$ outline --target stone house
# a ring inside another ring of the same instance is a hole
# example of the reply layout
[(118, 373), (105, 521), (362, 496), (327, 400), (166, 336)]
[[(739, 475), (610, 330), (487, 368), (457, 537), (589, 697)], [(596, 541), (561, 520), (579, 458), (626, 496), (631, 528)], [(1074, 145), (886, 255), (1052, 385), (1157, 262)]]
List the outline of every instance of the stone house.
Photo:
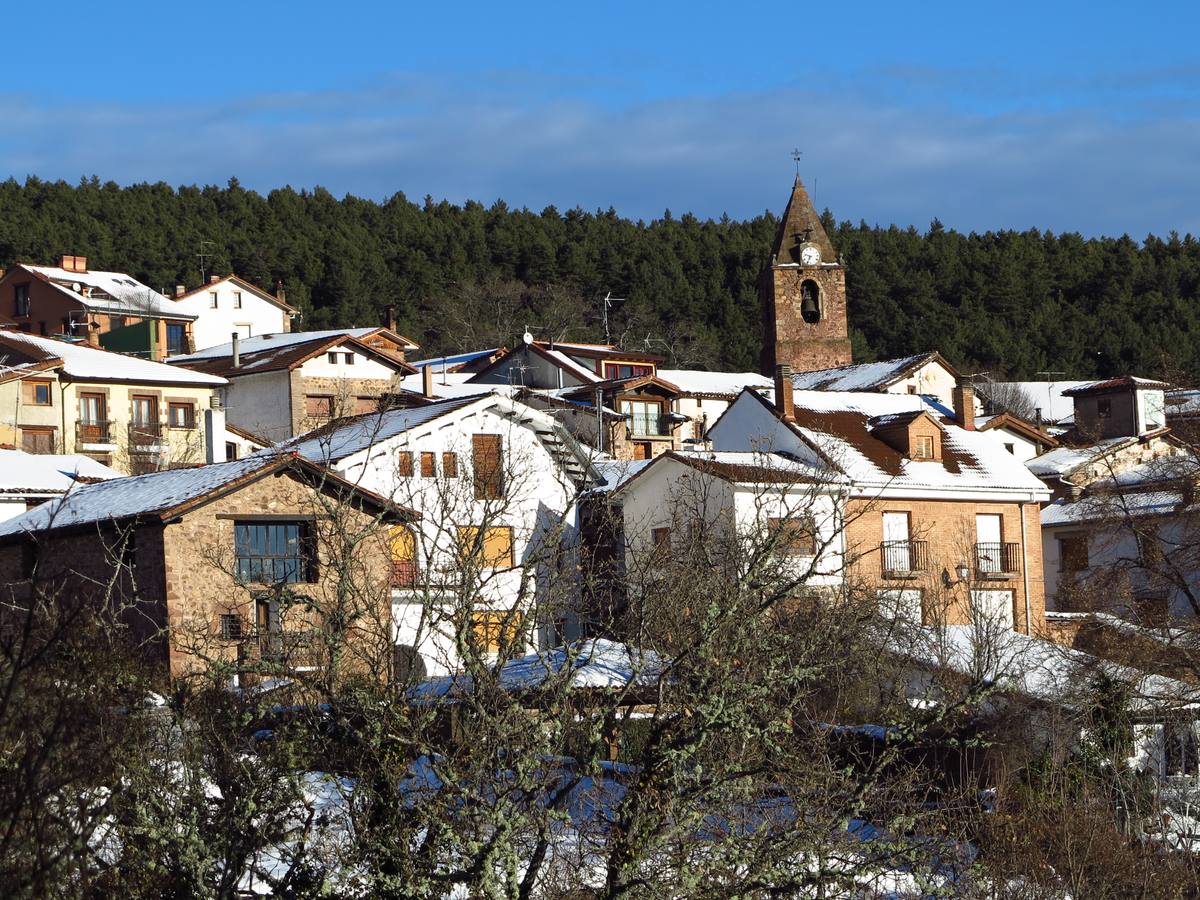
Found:
[(224, 276), (211, 276), (208, 283), (189, 290), (183, 285), (176, 285), (171, 301), (178, 310), (193, 317), (189, 347), (178, 349), (177, 353), (190, 353), (227, 343), (234, 332), (243, 339), (258, 335), (291, 332), (292, 319), (299, 315), (298, 311), (287, 303), (281, 287), (274, 295), (232, 273)]
[(136, 474), (174, 466), (224, 459), (224, 416), (214, 399), (226, 379), (100, 349), (73, 340), (41, 337), (10, 329), (0, 329), (0, 441), (32, 453), (82, 453), (123, 473)]
[(455, 642), (464, 630), (488, 652), (500, 651), (502, 642), (519, 641), (518, 652), (550, 646), (577, 635), (573, 555), (577, 544), (576, 497), (595, 480), (589, 452), (548, 414), (501, 394), (489, 394), (441, 401), (407, 409), (392, 409), (339, 421), (287, 444), (287, 448), (359, 485), (421, 514), (420, 523), (393, 545), (396, 579), (393, 597), (398, 642), (420, 670), (434, 675), (457, 671), (461, 662)]
[(125, 273), (88, 270), (86, 257), (63, 255), (56, 267), (18, 262), (0, 276), (0, 315), (11, 321), (19, 331), (43, 336), (59, 334), (81, 339), (116, 351), (134, 354), (150, 360), (160, 360), (173, 353), (186, 352), (192, 345), (191, 329), (195, 316), (177, 307), (164, 295)]
[(774, 404), (752, 390), (745, 390), (708, 432), (714, 450), (780, 454), (845, 478), (848, 484), (843, 503), (845, 574), (852, 583), (874, 592), (882, 604), (929, 624), (956, 624), (985, 620), (1028, 633), (1038, 633), (1045, 623), (1039, 508), (1050, 492), (990, 436), (973, 430), (973, 396), (969, 384), (956, 389), (956, 417), (946, 416), (918, 395), (793, 391), (787, 370), (777, 372)]
[(120, 473), (86, 456), (78, 454), (31, 454), (18, 450), (0, 448), (0, 520), (12, 518), (48, 501), (62, 497), (67, 491), (81, 484), (121, 477)]
[(403, 360), (404, 349), (416, 346), (405, 338), (380, 328), (266, 334), (235, 341), (170, 359), (172, 366), (220, 376), (228, 381), (220, 396), (229, 422), (274, 444), (297, 436), (339, 417), (371, 411), (403, 394), (402, 379), (416, 371)]
[(183, 677), (214, 661), (228, 666), (230, 676), (312, 672), (327, 664), (318, 635), (332, 621), (345, 621), (347, 653), (352, 665), (386, 678), (391, 660), (389, 530), (413, 522), (416, 516), (292, 454), (264, 454), (246, 459), (79, 486), (65, 496), (0, 524), (0, 569), (17, 610), (34, 590), (61, 603), (113, 604), (152, 664), (166, 676)]

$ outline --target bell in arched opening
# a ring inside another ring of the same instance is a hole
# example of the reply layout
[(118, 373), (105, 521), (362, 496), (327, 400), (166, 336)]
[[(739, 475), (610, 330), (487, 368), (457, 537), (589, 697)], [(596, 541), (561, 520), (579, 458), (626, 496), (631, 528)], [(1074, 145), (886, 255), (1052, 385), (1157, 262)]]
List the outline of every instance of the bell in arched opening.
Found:
[(821, 315), (819, 289), (815, 282), (810, 280), (805, 280), (801, 286), (801, 299), (800, 310), (802, 319), (809, 324), (815, 324), (820, 321)]

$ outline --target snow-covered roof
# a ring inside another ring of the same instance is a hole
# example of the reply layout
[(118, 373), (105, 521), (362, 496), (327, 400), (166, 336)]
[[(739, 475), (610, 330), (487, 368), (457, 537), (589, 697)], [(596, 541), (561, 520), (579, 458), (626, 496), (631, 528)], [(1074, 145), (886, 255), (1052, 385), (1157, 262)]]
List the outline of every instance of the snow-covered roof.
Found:
[(282, 445), (283, 448), (319, 464), (336, 462), (435, 419), (460, 409), (473, 402), (478, 397), (461, 397), (407, 409), (394, 409), (337, 420)]
[(109, 479), (121, 477), (121, 473), (87, 456), (76, 454), (32, 454), (19, 450), (0, 449), (0, 493), (8, 494), (21, 493), (62, 493), (81, 482), (77, 479)]
[(7, 328), (0, 330), (0, 361), (6, 349), (39, 357), (56, 357), (62, 360), (61, 373), (75, 380), (156, 384), (183, 384), (214, 387), (228, 383), (224, 378), (92, 347), (86, 344), (33, 335)]
[(164, 295), (124, 273), (101, 271), (77, 272), (58, 267), (23, 263), (19, 266), (40, 276), (56, 288), (87, 308), (124, 314), (138, 314), (151, 317), (194, 320), (196, 316), (183, 313)]
[(880, 393), (816, 391), (796, 391), (793, 395), (796, 422), (791, 426), (845, 474), (857, 487), (1014, 490), (1044, 493), (1046, 489), (1028, 469), (987, 432), (967, 431), (942, 418), (939, 422), (942, 434), (940, 460), (916, 460), (908, 458), (871, 433), (872, 419), (931, 410), (921, 396)]
[(407, 518), (416, 515), (362, 489), (344, 482), (336, 474), (327, 472), (292, 454), (268, 450), (238, 460), (163, 471), (76, 486), (59, 499), (54, 499), (21, 515), (0, 523), (0, 537), (128, 519), (178, 513), (182, 507), (223, 489), (233, 488), (243, 480), (289, 468), (301, 468), (332, 485), (338, 484), (393, 516), (397, 513)]
[(1114, 449), (1137, 441), (1132, 437), (1117, 437), (1100, 441), (1094, 444), (1082, 447), (1060, 447), (1027, 461), (1026, 465), (1031, 472), (1040, 477), (1064, 477), (1080, 467), (1097, 459)]
[(150, 514), (174, 508), (182, 503), (221, 488), (278, 462), (278, 456), (264, 454), (224, 463), (170, 470), (77, 486), (61, 499), (52, 501), (7, 521), (0, 522), (0, 536), (24, 532), (36, 532), (51, 528), (62, 528)]
[(762, 388), (772, 388), (772, 380), (756, 373), (743, 372), (737, 373), (714, 372), (698, 370), (681, 370), (657, 369), (658, 377), (676, 386), (684, 394), (716, 395), (734, 397), (745, 387)]
[(937, 353), (932, 351), (898, 359), (851, 365), (806, 372), (792, 373), (793, 388), (800, 390), (845, 391), (880, 391), (900, 380), (928, 362), (935, 361), (946, 367), (948, 372), (954, 373)]
[(594, 463), (595, 468), (601, 478), (602, 482), (596, 486), (595, 490), (601, 492), (610, 492), (618, 488), (634, 477), (651, 464), (652, 460), (627, 461), (623, 460), (602, 460)]
[[(440, 399), (448, 399), (477, 396), (495, 392), (510, 395), (520, 388), (510, 385), (475, 383), (469, 381), (474, 375), (469, 372), (451, 372), (443, 373), (438, 370), (433, 373), (433, 395)], [(424, 391), (423, 371), (416, 374), (406, 375), (399, 381), (402, 389), (420, 394)]]
[(1086, 496), (1075, 501), (1059, 500), (1044, 507), (1041, 511), (1041, 523), (1043, 527), (1054, 527), (1066, 525), (1078, 525), (1108, 520), (1158, 515), (1166, 515), (1180, 512), (1184, 494), (1178, 490), (1127, 491), (1120, 494)]
[[(239, 353), (244, 356), (271, 350), (289, 348), (302, 344), (330, 339), (339, 336), (362, 338), (370, 335), (379, 330), (377, 326), (360, 328), (336, 329), (317, 331), (275, 333), (253, 336), (239, 339)], [(177, 363), (222, 358), (232, 356), (233, 348), (232, 342), (226, 342), (190, 354), (171, 356), (172, 362)]]
[(1064, 391), (1064, 396), (1073, 397), (1088, 394), (1101, 393), (1124, 389), (1155, 389), (1162, 390), (1169, 387), (1168, 383), (1157, 380), (1128, 375), (1124, 375), (1098, 381), (1088, 382)]
[(584, 367), (564, 353), (558, 350), (543, 349), (542, 351), (546, 356), (560, 365), (560, 366), (586, 381), (595, 383), (605, 380), (592, 371)]
[[(656, 686), (667, 670), (670, 661), (656, 653), (624, 643), (603, 639), (590, 639), (519, 657), (503, 664), (499, 672), (499, 683), (502, 689), (513, 692), (538, 690), (553, 678), (567, 677), (571, 689), (617, 690)], [(411, 689), (410, 694), (414, 699), (431, 701), (469, 694), (474, 687), (470, 675), (463, 674), (427, 680)]]
[(410, 365), (420, 369), (430, 365), (440, 370), (442, 366), (449, 368), (471, 362), (484, 357), (488, 357), (499, 352), (502, 348), (497, 347), (483, 350), (472, 351), (439, 357), (410, 361)]
[(1134, 670), (1058, 644), (1011, 630), (975, 625), (913, 626), (909, 641), (898, 643), (901, 653), (931, 668), (945, 668), (1011, 689), (1043, 702), (1070, 707), (1088, 681), (1086, 675), (1104, 673), (1129, 683), (1133, 689), (1132, 707), (1142, 710), (1164, 706), (1193, 705), (1200, 694), (1195, 687), (1167, 677)]
[[(734, 484), (747, 485), (804, 483), (844, 483), (844, 476), (830, 471), (827, 466), (817, 466), (776, 453), (748, 451), (700, 451), (688, 452), (670, 451), (655, 458), (649, 464), (666, 464), (673, 461)], [(633, 475), (623, 478), (612, 490), (621, 490), (632, 481)]]

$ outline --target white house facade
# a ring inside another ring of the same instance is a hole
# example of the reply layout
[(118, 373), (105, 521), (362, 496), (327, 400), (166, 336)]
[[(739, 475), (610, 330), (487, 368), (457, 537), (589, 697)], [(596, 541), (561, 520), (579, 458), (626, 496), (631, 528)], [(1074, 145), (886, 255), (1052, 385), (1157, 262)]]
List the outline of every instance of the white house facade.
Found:
[(349, 481), (422, 514), (418, 525), (393, 537), (395, 641), (426, 674), (447, 674), (460, 669), (459, 640), (479, 640), (489, 652), (524, 653), (577, 636), (573, 558), (577, 545), (576, 496), (593, 477), (586, 452), (546, 414), (500, 395), (489, 394), (362, 416), (287, 445), (305, 457), (328, 465)]
[(192, 327), (192, 351), (199, 351), (229, 342), (234, 333), (243, 339), (257, 336), (290, 332), (292, 317), (298, 313), (280, 297), (273, 295), (234, 275), (228, 275), (221, 278), (214, 276), (211, 282), (188, 292), (177, 286), (173, 301), (180, 311), (195, 317)]

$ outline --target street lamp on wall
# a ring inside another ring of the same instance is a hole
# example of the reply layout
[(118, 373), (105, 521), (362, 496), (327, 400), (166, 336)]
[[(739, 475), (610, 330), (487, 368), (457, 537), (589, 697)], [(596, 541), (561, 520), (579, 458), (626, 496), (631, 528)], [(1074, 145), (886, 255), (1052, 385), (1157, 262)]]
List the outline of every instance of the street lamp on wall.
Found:
[(942, 577), (943, 585), (948, 588), (960, 583), (967, 581), (970, 573), (968, 565), (964, 562), (960, 562), (956, 567), (956, 572), (957, 578), (952, 577), (948, 569), (943, 568)]

